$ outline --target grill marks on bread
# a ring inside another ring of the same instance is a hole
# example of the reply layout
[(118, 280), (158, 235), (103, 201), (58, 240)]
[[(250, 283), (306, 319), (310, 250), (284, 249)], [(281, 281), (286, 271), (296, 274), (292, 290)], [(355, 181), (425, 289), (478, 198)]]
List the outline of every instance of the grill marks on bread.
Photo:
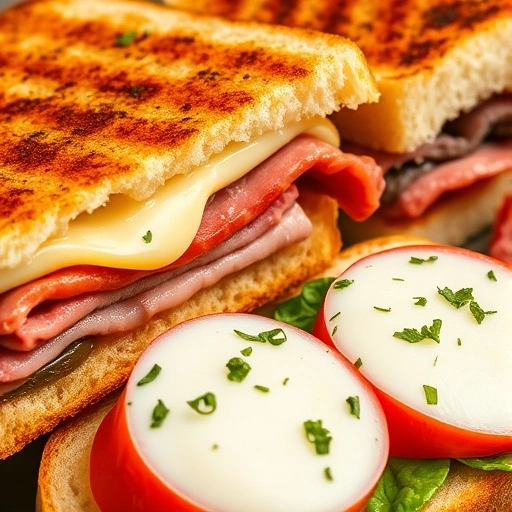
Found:
[[(354, 45), (343, 39), (252, 24), (234, 25), (222, 20), (178, 12), (145, 2), (85, 0), (48, 0), (25, 2), (0, 14), (0, 195), (9, 199), (0, 203), (0, 267), (13, 266), (27, 258), (51, 235), (64, 233), (70, 220), (85, 211), (91, 211), (105, 203), (110, 194), (123, 193), (140, 200), (147, 198), (166, 179), (189, 171), (234, 140), (247, 140), (301, 118), (330, 113), (342, 103), (355, 104), (377, 98), (376, 89), (361, 54)], [(132, 30), (136, 36), (124, 44), (117, 39)], [(339, 77), (345, 75), (353, 78), (346, 88)]]
[[(398, 77), (412, 74), (432, 65), (462, 39), (512, 14), (512, 5), (509, 0), (365, 0), (320, 0), (313, 2), (306, 0), (290, 0), (286, 2), (276, 2), (272, 0), (261, 0), (257, 2), (238, 0), (229, 3), (221, 0), (203, 0), (201, 10), (233, 19), (249, 19), (311, 28), (329, 33), (341, 34), (353, 40), (360, 46), (373, 70)], [(170, 4), (190, 7), (191, 3), (183, 0), (168, 0)]]

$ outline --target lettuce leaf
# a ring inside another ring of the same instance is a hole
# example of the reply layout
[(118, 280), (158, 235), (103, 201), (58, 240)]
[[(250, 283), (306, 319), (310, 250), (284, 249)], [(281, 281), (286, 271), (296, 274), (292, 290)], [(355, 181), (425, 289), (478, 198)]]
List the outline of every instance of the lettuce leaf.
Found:
[(276, 308), (274, 315), (275, 319), (289, 324), (311, 333), (315, 321), (326, 293), (335, 278), (331, 277), (315, 279), (304, 284), (301, 291), (301, 294), (279, 304)]
[(462, 463), (468, 466), (479, 469), (487, 471), (496, 470), (508, 471), (512, 471), (512, 453), (506, 453), (498, 455), (480, 458), (457, 459)]
[(415, 512), (421, 509), (443, 483), (449, 471), (450, 465), (449, 459), (422, 460), (390, 458), (385, 470), (367, 507), (367, 512)]

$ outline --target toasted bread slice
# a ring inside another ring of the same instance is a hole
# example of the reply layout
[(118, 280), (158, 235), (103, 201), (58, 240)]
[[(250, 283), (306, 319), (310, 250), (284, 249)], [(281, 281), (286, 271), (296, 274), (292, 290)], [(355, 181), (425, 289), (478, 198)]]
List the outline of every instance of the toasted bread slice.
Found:
[(91, 211), (106, 203), (111, 194), (125, 194), (139, 200), (149, 197), (168, 177), (189, 172), (232, 141), (249, 141), (266, 132), (282, 128), (287, 123), (330, 113), (343, 105), (353, 108), (363, 101), (375, 101), (379, 96), (362, 54), (355, 44), (339, 37), (252, 23), (234, 24), (218, 19), (182, 12), (145, 2), (118, 0), (51, 0), (25, 2), (0, 14), (0, 61), (3, 73), (0, 85), (1, 152), (0, 167), (0, 268), (12, 267), (28, 260), (47, 238), (64, 233), (70, 220), (85, 211)]
[(475, 1), (433, 0), (409, 0), (398, 4), (385, 0), (368, 0), (355, 2), (347, 0), (301, 0), (286, 3), (242, 0), (227, 2), (220, 0), (166, 0), (170, 5), (207, 12), (237, 20), (256, 20), (309, 28), (343, 35), (353, 40), (361, 47), (377, 80), (382, 97), (377, 105), (365, 105), (354, 112), (343, 110), (333, 116), (342, 137), (368, 147), (399, 153), (413, 150), (422, 144), (433, 140), (445, 122), (458, 116), (460, 112), (470, 110), (482, 100), (512, 86), (512, 7), (509, 0)]
[[(37, 512), (99, 512), (91, 492), (88, 478), (89, 468), (89, 456), (94, 435), (101, 421), (112, 406), (117, 394), (89, 409), (60, 428), (52, 434), (44, 450), (39, 474), (37, 508)], [(424, 508), (424, 512), (463, 512), (467, 511), (490, 512), (510, 510), (512, 506), (512, 474), (500, 471), (486, 472), (474, 469), (452, 461), (450, 472), (445, 482)], [(358, 259), (379, 251), (405, 245), (427, 244), (432, 243), (421, 237), (393, 236), (371, 240), (353, 246), (343, 251), (335, 257), (329, 267), (319, 275), (324, 276), (337, 276)]]
[(89, 404), (97, 401), (123, 384), (128, 377), (137, 359), (152, 340), (171, 327), (185, 320), (212, 313), (250, 311), (278, 297), (289, 287), (297, 284), (325, 268), (340, 249), (341, 243), (336, 221), (337, 215), (337, 203), (329, 197), (310, 192), (303, 192), (300, 197), (299, 202), (313, 224), (313, 233), (308, 239), (285, 248), (264, 260), (226, 277), (215, 285), (198, 293), (181, 306), (157, 315), (145, 325), (127, 334), (121, 335), (108, 335), (95, 338), (92, 353), (76, 370), (55, 382), (30, 391), (26, 394), (0, 402), (0, 460), (15, 453), (32, 440), (56, 427), (59, 422), (75, 414)]

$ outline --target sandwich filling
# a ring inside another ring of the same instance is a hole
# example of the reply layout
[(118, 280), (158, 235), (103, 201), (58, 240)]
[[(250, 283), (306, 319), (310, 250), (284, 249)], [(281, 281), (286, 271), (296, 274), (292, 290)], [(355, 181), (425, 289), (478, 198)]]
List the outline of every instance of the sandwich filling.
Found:
[[(328, 175), (341, 207), (354, 218), (366, 218), (378, 205), (383, 183), (380, 169), (373, 160), (343, 153), (335, 147), (338, 142), (336, 131), (328, 121), (318, 118), (312, 121), (296, 123), (277, 134), (266, 135), (255, 143), (229, 149), (205, 166), (210, 172), (202, 174), (202, 167), (188, 177), (189, 185), (173, 195), (172, 186), (168, 197), (152, 197), (140, 206), (153, 205), (152, 215), (138, 224), (133, 220), (137, 213), (128, 214), (132, 237), (118, 227), (119, 206), (111, 215), (108, 204), (99, 215), (103, 223), (92, 220), (90, 234), (82, 229), (89, 219), (79, 220), (77, 228), (70, 226), (70, 235), (47, 242), (30, 263), (5, 273), (16, 286), (5, 290), (0, 297), (0, 383), (19, 383), (56, 357), (72, 343), (87, 336), (129, 331), (145, 323), (157, 313), (180, 305), (203, 288), (213, 285), (223, 277), (263, 259), (286, 246), (306, 238), (311, 233), (311, 224), (295, 200), (299, 194), (294, 181), (307, 171), (312, 175)], [(122, 244), (116, 238), (118, 228), (131, 249), (135, 239), (141, 251), (130, 259), (130, 248), (122, 254), (108, 254)], [(188, 241), (180, 246), (173, 234), (174, 229), (189, 232)], [(156, 255), (146, 258), (160, 266), (149, 265), (145, 257), (150, 247)], [(174, 198), (185, 210), (166, 206), (173, 203)], [(226, 176), (235, 176), (235, 180), (225, 186)], [(46, 251), (51, 255), (65, 253), (60, 258), (46, 257)], [(154, 209), (163, 221), (158, 227)], [(206, 189), (205, 201), (196, 201)], [(199, 208), (199, 222), (193, 222)], [(171, 244), (160, 244), (171, 237)], [(53, 271), (47, 274), (49, 264)]]
[(343, 144), (344, 150), (371, 156), (384, 169), (386, 185), (382, 200), (383, 205), (379, 211), (386, 219), (410, 219), (419, 217), (444, 194), (467, 187), (480, 180), (491, 178), (501, 173), (512, 169), (512, 94), (502, 94), (490, 98), (471, 111), (463, 114), (453, 121), (446, 123), (443, 129), (434, 142), (424, 144), (411, 153), (395, 154), (372, 150), (351, 144)]

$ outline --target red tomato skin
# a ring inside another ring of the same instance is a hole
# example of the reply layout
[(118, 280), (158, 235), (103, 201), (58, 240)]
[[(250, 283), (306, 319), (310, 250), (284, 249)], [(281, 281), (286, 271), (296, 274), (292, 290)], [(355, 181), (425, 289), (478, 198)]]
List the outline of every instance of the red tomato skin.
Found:
[[(395, 457), (431, 459), (429, 458), (459, 458), (482, 457), (512, 451), (512, 435), (501, 435), (471, 430), (446, 423), (415, 410), (392, 397), (376, 386), (366, 376), (360, 373), (368, 381), (380, 402), (387, 420), (390, 442), (389, 455)], [(328, 329), (328, 320), (325, 316), (325, 298), (313, 327), (313, 334), (331, 348), (336, 348), (346, 360), (346, 358), (336, 346), (331, 333)], [(495, 266), (510, 270), (505, 264), (493, 258), (461, 248), (453, 248), (445, 246), (427, 246), (431, 249), (441, 249), (446, 252), (457, 252), (470, 257), (474, 257), (485, 260)], [(382, 252), (410, 250), (416, 246), (407, 246), (387, 250)], [(425, 246), (418, 246), (419, 249), (425, 250)], [(332, 284), (326, 297), (332, 289)]]
[(128, 428), (126, 414), (126, 388), (117, 403), (104, 419), (97, 432), (92, 447), (90, 461), (90, 483), (92, 492), (98, 506), (102, 512), (169, 512), (197, 512), (202, 510), (175, 493), (168, 487), (147, 467), (133, 443)]
[[(207, 512), (207, 510), (177, 494), (160, 479), (146, 466), (134, 444), (128, 428), (126, 409), (126, 387), (112, 410), (105, 416), (95, 436), (90, 457), (90, 486), (97, 504), (102, 512)], [(356, 501), (339, 512), (364, 512), (369, 501), (373, 494), (387, 463), (389, 452), (389, 441), (388, 430), (384, 413), (370, 383), (360, 375), (357, 369), (352, 364), (348, 364), (346, 359), (337, 349), (332, 351), (332, 356), (340, 360), (344, 367), (356, 375), (365, 389), (371, 396), (381, 420), (383, 428), (383, 447), (380, 462), (364, 494)], [(310, 334), (300, 331), (303, 335), (312, 338)], [(316, 342), (321, 343), (322, 339), (316, 338)], [(290, 325), (288, 329), (296, 329)], [(330, 348), (335, 348), (331, 342)]]

